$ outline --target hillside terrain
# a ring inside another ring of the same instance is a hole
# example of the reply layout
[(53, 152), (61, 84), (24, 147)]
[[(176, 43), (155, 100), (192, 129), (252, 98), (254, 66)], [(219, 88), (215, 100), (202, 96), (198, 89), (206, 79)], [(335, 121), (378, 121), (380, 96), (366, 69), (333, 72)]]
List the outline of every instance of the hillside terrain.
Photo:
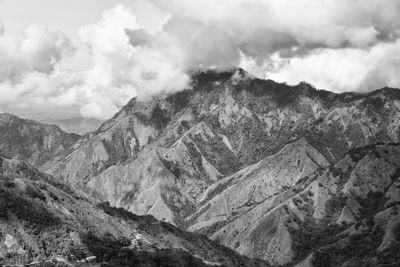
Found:
[(100, 266), (128, 266), (168, 266), (206, 266), (210, 264), (229, 266), (266, 266), (262, 261), (253, 261), (207, 239), (206, 237), (183, 231), (165, 222), (157, 221), (153, 216), (138, 216), (123, 210), (114, 208), (107, 203), (99, 203), (88, 198), (82, 193), (73, 190), (64, 184), (56, 182), (53, 177), (40, 172), (27, 163), (14, 159), (8, 159), (0, 157), (0, 265), (31, 263), (31, 266), (40, 266), (46, 262), (50, 266), (81, 266), (80, 262), (90, 258)]
[(36, 121), (22, 119), (14, 115), (6, 113), (0, 114), (0, 153), (5, 156), (18, 158), (26, 161), (38, 167), (47, 162), (53, 157), (64, 155), (71, 150), (74, 144), (80, 137), (79, 135), (67, 133), (60, 129), (58, 126), (54, 125), (43, 124)]
[[(384, 88), (367, 93), (347, 93), (339, 94), (317, 89), (304, 82), (294, 86), (254, 78), (239, 68), (228, 72), (207, 71), (193, 74), (190, 88), (184, 91), (143, 101), (132, 99), (111, 119), (102, 124), (96, 131), (82, 136), (70, 147), (40, 165), (41, 170), (52, 175), (60, 183), (67, 184), (74, 190), (83, 190), (87, 197), (133, 213), (142, 216), (153, 216), (159, 220), (184, 230), (203, 235), (250, 258), (259, 258), (274, 266), (400, 266), (400, 257), (397, 252), (400, 247), (400, 216), (398, 211), (400, 202), (400, 93), (398, 89)], [(239, 266), (231, 262), (226, 266)]]

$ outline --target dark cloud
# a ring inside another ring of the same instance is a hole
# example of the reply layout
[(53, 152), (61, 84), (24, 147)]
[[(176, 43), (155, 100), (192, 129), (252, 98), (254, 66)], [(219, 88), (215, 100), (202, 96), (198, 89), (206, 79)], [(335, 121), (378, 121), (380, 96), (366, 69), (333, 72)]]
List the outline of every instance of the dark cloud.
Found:
[(129, 29), (124, 30), (129, 38), (129, 43), (134, 46), (148, 46), (152, 44), (152, 42), (153, 36), (145, 31), (144, 29), (137, 29), (135, 30)]

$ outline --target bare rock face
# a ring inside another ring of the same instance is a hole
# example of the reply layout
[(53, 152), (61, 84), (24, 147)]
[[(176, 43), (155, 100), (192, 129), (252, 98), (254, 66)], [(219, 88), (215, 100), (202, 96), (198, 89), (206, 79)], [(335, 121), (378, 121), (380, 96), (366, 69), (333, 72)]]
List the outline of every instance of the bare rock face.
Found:
[(248, 259), (227, 248), (213, 242), (205, 237), (181, 230), (167, 223), (158, 221), (153, 216), (138, 216), (121, 209), (112, 208), (108, 203), (98, 203), (81, 192), (73, 190), (66, 185), (55, 181), (53, 177), (42, 173), (30, 165), (15, 159), (7, 159), (0, 156), (0, 265), (23, 265), (27, 264), (38, 266), (77, 266), (79, 262), (92, 261), (93, 266), (105, 265), (110, 266), (159, 266), (160, 261), (165, 266), (206, 266), (211, 263), (215, 265), (236, 266), (267, 266), (266, 262)]
[[(61, 158), (54, 158), (46, 164), (45, 170), (72, 186), (80, 188), (93, 197), (141, 215), (150, 214), (157, 218), (191, 231), (203, 234), (247, 256), (261, 258), (274, 265), (301, 266), (361, 266), (366, 263), (376, 266), (387, 261), (399, 262), (394, 252), (400, 241), (396, 234), (399, 230), (397, 209), (399, 204), (398, 176), (400, 167), (398, 145), (400, 137), (400, 90), (385, 88), (366, 94), (345, 93), (337, 94), (315, 89), (305, 82), (293, 87), (268, 80), (262, 80), (251, 77), (242, 70), (219, 73), (211, 71), (193, 74), (191, 89), (172, 95), (144, 101), (131, 100), (114, 118), (106, 122), (96, 131), (81, 138), (70, 153)], [(367, 248), (361, 244), (370, 242)], [(360, 247), (367, 251), (362, 255)]]
[(70, 134), (63, 131), (55, 125), (49, 125), (30, 120), (21, 119), (16, 116), (9, 114), (0, 114), (0, 153), (5, 156), (10, 157), (14, 157), (25, 160), (34, 165), (39, 167), (48, 162), (51, 158), (66, 154), (72, 147), (74, 143), (78, 140), (80, 136), (75, 134)]

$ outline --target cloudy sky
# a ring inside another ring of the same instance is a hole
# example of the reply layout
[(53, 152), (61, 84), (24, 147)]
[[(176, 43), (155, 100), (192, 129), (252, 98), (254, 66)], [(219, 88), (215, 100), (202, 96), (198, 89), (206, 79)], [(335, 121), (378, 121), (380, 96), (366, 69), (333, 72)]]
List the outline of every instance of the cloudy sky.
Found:
[(242, 67), (256, 76), (296, 84), (300, 81), (308, 81), (317, 87), (337, 92), (350, 91), (367, 91), (385, 86), (400, 87), (400, 1), (396, 0), (62, 0), (0, 0), (0, 110), (11, 112), (71, 111), (79, 113), (84, 117), (104, 119), (110, 117), (133, 96), (144, 98), (180, 90), (187, 86), (190, 71), (212, 68), (224, 70), (237, 66)]

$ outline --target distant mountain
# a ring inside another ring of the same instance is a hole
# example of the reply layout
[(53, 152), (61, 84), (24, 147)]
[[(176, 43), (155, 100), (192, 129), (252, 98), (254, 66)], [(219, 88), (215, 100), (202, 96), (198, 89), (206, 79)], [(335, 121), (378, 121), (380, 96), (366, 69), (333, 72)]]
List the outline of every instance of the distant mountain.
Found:
[(157, 221), (153, 216), (137, 216), (123, 210), (111, 207), (106, 203), (98, 203), (78, 191), (73, 190), (64, 184), (55, 181), (53, 177), (40, 172), (28, 164), (18, 160), (0, 157), (0, 266), (7, 266), (49, 266), (88, 266), (79, 262), (91, 261), (90, 266), (194, 266), (222, 265), (227, 266), (266, 266), (264, 262), (251, 260), (209, 240), (206, 237), (183, 231), (165, 222)]
[(77, 118), (72, 118), (60, 120), (54, 120), (52, 123), (56, 124), (58, 126), (62, 129), (67, 132), (74, 133), (82, 135), (96, 130), (103, 122), (103, 121), (95, 119), (88, 119), (79, 117)]
[(44, 112), (42, 113), (38, 113), (20, 114), (19, 117), (26, 119), (35, 120), (47, 124), (54, 124), (60, 127), (64, 131), (69, 133), (73, 133), (82, 135), (96, 130), (104, 121), (96, 119), (90, 118), (84, 118), (79, 116), (79, 114), (67, 112), (58, 112), (48, 113)]
[(0, 153), (8, 157), (14, 157), (25, 160), (36, 166), (40, 166), (48, 161), (53, 157), (66, 154), (80, 137), (79, 135), (67, 133), (61, 130), (58, 126), (43, 124), (36, 121), (22, 119), (10, 114), (4, 113), (0, 115)]
[[(64, 111), (34, 112), (28, 112), (30, 113), (22, 112), (18, 112), (18, 111), (14, 114), (24, 119), (36, 120), (44, 123), (48, 123), (55, 120), (61, 120), (79, 117), (79, 113), (75, 112)], [(12, 113), (14, 112), (9, 112)]]

